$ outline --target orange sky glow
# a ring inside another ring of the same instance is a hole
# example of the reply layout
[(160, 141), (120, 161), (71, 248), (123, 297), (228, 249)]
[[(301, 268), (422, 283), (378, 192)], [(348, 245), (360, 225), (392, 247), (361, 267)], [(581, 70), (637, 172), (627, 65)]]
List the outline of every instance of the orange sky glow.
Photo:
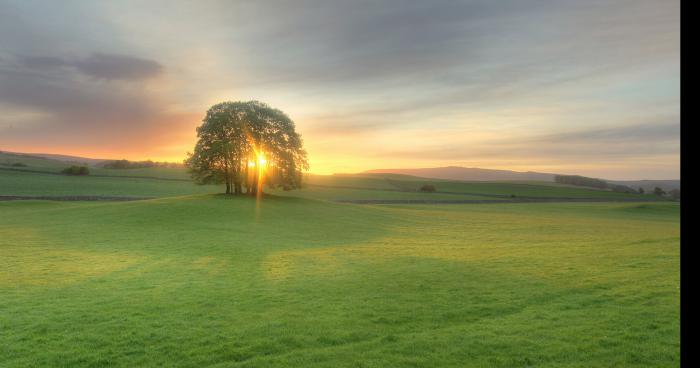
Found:
[(352, 173), (371, 169), (458, 166), (585, 175), (610, 179), (676, 179), (680, 177), (680, 10), (678, 2), (625, 0), (617, 2), (540, 2), (495, 4), (489, 1), (445, 4), (383, 2), (359, 8), (341, 2), (327, 7), (241, 2), (213, 3), (206, 12), (194, 4), (177, 2), (164, 7), (152, 2), (133, 6), (134, 11), (125, 12), (113, 2), (47, 3), (40, 7), (18, 2), (5, 6), (0, 36), (0, 151), (61, 154), (94, 158), (181, 162), (196, 143), (196, 129), (209, 106), (222, 101), (259, 100), (283, 111), (294, 120), (308, 150), (311, 174)]

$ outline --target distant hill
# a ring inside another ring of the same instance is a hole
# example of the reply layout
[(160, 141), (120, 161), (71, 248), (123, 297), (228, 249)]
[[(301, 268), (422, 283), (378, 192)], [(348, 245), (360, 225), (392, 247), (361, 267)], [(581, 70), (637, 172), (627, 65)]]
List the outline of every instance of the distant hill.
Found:
[[(478, 168), (469, 168), (453, 166), (448, 167), (404, 169), (375, 169), (362, 172), (364, 174), (388, 174), (405, 175), (424, 178), (464, 181), (535, 181), (554, 182), (555, 173), (522, 172), (507, 170), (498, 170)], [(53, 171), (64, 168), (66, 165), (83, 164), (101, 168), (104, 163), (113, 160), (44, 153), (24, 153), (4, 151), (0, 150), (0, 168), (11, 168), (20, 163), (26, 169), (48, 169)], [(657, 186), (667, 192), (673, 189), (680, 189), (680, 180), (605, 180), (609, 183), (628, 186), (634, 189), (641, 188), (650, 193)], [(114, 170), (109, 170), (112, 175)]]
[[(135, 164), (142, 163), (148, 161), (133, 161), (121, 159), (99, 159), (68, 155), (44, 153), (24, 153), (5, 151), (0, 150), (0, 161), (9, 161), (13, 158), (16, 160), (47, 160), (53, 163), (86, 165), (96, 167), (101, 167), (106, 164), (117, 161), (128, 161)], [(174, 166), (182, 166), (182, 163), (174, 163), (165, 163), (166, 164)], [(163, 162), (159, 162), (159, 164), (165, 164)]]
[(90, 165), (98, 165), (106, 161), (110, 161), (107, 159), (99, 159), (82, 157), (78, 156), (64, 155), (57, 154), (39, 153), (31, 153), (27, 155), (29, 155), (41, 157), (60, 161), (71, 162), (77, 162), (84, 163)]
[(555, 174), (532, 172), (521, 172), (506, 170), (497, 170), (477, 168), (469, 168), (451, 166), (447, 167), (407, 169), (378, 169), (366, 171), (362, 173), (384, 173), (409, 175), (427, 178), (469, 181), (545, 181), (550, 182), (554, 181)]
[(90, 158), (75, 156), (56, 154), (42, 153), (25, 153), (5, 151), (0, 151), (0, 154), (4, 154), (5, 157), (13, 156), (30, 159), (45, 159), (70, 163), (86, 164), (87, 165), (95, 166), (110, 160), (104, 159), (100, 159)]
[[(376, 169), (363, 172), (364, 173), (380, 174), (378, 173), (408, 175), (426, 178), (468, 181), (540, 181), (553, 182), (556, 174), (549, 173), (529, 172), (522, 172), (507, 170), (497, 170), (477, 168), (468, 168), (452, 166), (448, 167), (407, 169)], [(681, 184), (681, 180), (608, 180), (602, 179), (609, 183), (614, 184), (627, 186), (636, 189), (641, 188), (650, 193), (657, 186), (666, 191), (674, 189), (680, 189)]]

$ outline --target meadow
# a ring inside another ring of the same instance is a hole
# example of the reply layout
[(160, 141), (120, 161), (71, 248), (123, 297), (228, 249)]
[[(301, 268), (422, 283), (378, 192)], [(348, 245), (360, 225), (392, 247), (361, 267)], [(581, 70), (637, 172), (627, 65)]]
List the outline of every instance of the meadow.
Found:
[[(0, 170), (0, 195), (78, 194), (152, 196), (160, 198), (127, 202), (0, 201), (0, 367), (54, 366), (58, 367), (157, 366), (180, 367), (530, 367), (679, 366), (679, 280), (680, 204), (641, 196), (538, 183), (472, 183), (435, 181), (437, 193), (419, 193), (414, 190), (425, 178), (368, 175), (308, 177), (309, 186), (300, 191), (274, 191), (260, 199), (213, 194), (221, 188), (149, 178), (78, 177)], [(504, 200), (500, 204), (361, 205), (334, 202), (340, 199), (493, 197)], [(639, 200), (635, 202), (548, 203), (506, 203), (512, 194), (526, 196)]]

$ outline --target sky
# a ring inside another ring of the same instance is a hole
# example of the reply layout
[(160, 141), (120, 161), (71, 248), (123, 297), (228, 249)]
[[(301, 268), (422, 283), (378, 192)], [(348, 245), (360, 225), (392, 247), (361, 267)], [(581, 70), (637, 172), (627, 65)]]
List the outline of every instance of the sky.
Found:
[(294, 121), (307, 149), (312, 173), (357, 172), (370, 169), (457, 166), (587, 175), (610, 179), (675, 179), (680, 178), (680, 1), (653, 0), (603, 1), (534, 0), (422, 1), (17, 1), (0, 0), (0, 150), (139, 160), (181, 161), (196, 143), (196, 130), (209, 106), (222, 101), (260, 100), (287, 113)]

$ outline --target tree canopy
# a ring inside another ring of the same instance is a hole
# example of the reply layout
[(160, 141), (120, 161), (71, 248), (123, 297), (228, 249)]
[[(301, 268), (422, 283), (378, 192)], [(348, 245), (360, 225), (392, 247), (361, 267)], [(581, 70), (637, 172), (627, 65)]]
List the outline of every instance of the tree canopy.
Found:
[(261, 193), (263, 183), (271, 187), (280, 187), (286, 190), (301, 188), (302, 170), (308, 170), (308, 162), (301, 137), (295, 130), (295, 124), (285, 113), (258, 101), (225, 102), (214, 105), (208, 110), (201, 126), (197, 128), (198, 143), (185, 161), (193, 178), (198, 184), (219, 183), (226, 183), (226, 193), (242, 194), (244, 187), (246, 193), (253, 195)]

